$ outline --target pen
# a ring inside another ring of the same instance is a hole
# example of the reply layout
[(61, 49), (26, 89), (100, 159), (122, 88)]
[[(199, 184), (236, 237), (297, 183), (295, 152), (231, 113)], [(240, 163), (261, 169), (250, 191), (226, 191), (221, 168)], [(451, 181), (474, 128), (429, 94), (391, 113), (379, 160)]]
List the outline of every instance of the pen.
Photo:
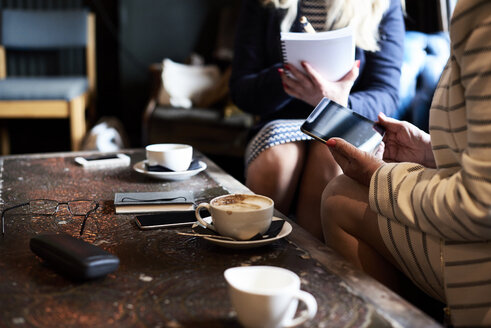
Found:
[(300, 18), (300, 22), (303, 27), (305, 32), (310, 33), (316, 33), (315, 29), (314, 29), (305, 16), (303, 16)]

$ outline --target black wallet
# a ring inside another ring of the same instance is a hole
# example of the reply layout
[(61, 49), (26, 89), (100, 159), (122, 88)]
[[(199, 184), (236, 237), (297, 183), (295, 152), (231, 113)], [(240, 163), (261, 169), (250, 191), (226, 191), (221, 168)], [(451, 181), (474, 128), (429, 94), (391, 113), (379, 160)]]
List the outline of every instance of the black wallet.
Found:
[(98, 278), (116, 270), (119, 265), (119, 258), (97, 246), (66, 234), (42, 234), (30, 239), (30, 248), (33, 252), (52, 266), (57, 271), (74, 279), (83, 280)]

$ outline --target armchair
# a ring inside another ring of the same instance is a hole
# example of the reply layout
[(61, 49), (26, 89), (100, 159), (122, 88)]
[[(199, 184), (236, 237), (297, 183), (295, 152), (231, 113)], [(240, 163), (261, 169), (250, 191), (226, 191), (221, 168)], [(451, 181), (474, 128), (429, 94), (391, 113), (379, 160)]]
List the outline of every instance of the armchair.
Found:
[[(219, 106), (212, 107), (174, 108), (159, 101), (162, 97), (163, 88), (161, 76), (162, 64), (155, 64), (150, 67), (151, 81), (151, 92), (150, 99), (143, 114), (143, 144), (170, 142), (183, 143), (192, 145), (207, 155), (241, 159), (245, 151), (249, 130), (253, 123), (253, 116), (236, 110), (232, 105), (220, 103)], [(220, 85), (228, 86), (228, 75), (224, 74)]]

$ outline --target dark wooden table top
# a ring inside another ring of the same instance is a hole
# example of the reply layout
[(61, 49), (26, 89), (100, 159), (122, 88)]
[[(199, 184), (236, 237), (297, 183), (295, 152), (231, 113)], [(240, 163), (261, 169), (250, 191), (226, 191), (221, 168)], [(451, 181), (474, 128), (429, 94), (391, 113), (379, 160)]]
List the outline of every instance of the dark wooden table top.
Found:
[[(239, 327), (229, 300), (223, 273), (226, 268), (247, 265), (270, 265), (288, 268), (301, 276), (303, 289), (314, 295), (319, 306), (315, 319), (304, 326), (312, 327), (439, 327), (436, 322), (369, 277), (357, 270), (292, 222), (293, 231), (288, 237), (259, 248), (238, 250), (220, 247), (200, 238), (177, 235), (177, 231), (190, 232), (190, 227), (184, 227), (142, 231), (134, 223), (135, 214), (115, 214), (113, 201), (115, 192), (160, 191), (182, 189), (193, 191), (196, 198), (207, 199), (219, 194), (238, 192), (251, 193), (248, 189), (198, 152), (198, 157), (207, 163), (208, 169), (184, 181), (156, 180), (135, 172), (131, 167), (104, 169), (85, 169), (74, 162), (75, 152), (49, 154), (0, 157), (0, 198), (2, 208), (39, 198), (47, 198), (63, 201), (82, 198), (96, 200), (100, 205), (99, 209), (88, 218), (83, 239), (119, 256), (120, 264), (119, 269), (103, 278), (84, 282), (73, 281), (57, 273), (38, 259), (29, 249), (29, 241), (35, 234), (50, 232), (63, 232), (77, 237), (83, 217), (71, 217), (64, 207), (51, 217), (41, 217), (25, 213), (6, 214), (6, 235), (0, 238), (0, 327)], [(126, 150), (133, 164), (144, 159), (144, 150)]]

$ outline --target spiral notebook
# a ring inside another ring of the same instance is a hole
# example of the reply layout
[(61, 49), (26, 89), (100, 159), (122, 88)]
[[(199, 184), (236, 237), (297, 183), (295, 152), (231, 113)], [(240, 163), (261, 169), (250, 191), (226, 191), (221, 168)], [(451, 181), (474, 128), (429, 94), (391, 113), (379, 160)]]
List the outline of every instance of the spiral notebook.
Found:
[(185, 191), (162, 191), (158, 192), (127, 192), (115, 193), (114, 201), (115, 211), (117, 214), (122, 213), (139, 213), (152, 212), (175, 211), (194, 211), (194, 198), (192, 193)]
[(281, 37), (283, 60), (284, 63), (289, 63), (302, 70), (301, 61), (306, 61), (328, 81), (336, 81), (340, 79), (350, 71), (353, 66), (355, 57), (355, 43), (352, 28), (349, 26), (344, 28), (336, 30), (314, 33), (282, 32)]

